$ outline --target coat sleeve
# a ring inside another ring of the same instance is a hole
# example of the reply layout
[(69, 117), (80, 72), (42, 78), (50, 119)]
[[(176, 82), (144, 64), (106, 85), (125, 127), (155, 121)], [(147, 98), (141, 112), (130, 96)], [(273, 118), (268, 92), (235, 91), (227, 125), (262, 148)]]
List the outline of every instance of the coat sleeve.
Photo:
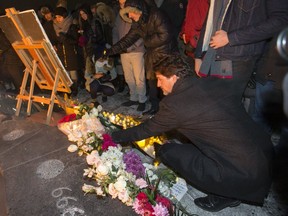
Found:
[(234, 46), (248, 44), (264, 40), (271, 38), (274, 34), (279, 32), (288, 25), (288, 0), (266, 0), (267, 16), (269, 18), (255, 25), (246, 26), (245, 28), (233, 31), (228, 33), (229, 42), (230, 46)]
[(147, 33), (144, 40), (145, 42), (145, 46), (148, 47), (159, 47), (164, 45), (171, 41), (174, 35), (174, 33), (173, 35), (174, 30), (171, 23), (168, 18), (164, 13), (158, 11), (158, 12), (151, 15), (152, 16), (149, 20)]
[(179, 121), (177, 117), (176, 113), (171, 107), (166, 104), (160, 104), (159, 112), (151, 119), (150, 119), (139, 125), (135, 127), (124, 130), (119, 131), (112, 133), (112, 137), (115, 142), (123, 142), (138, 141), (149, 137), (154, 136), (160, 135), (171, 130), (178, 128), (179, 125)]
[(138, 31), (137, 27), (139, 26), (137, 25), (132, 25), (131, 28), (128, 33), (115, 44), (111, 47), (109, 51), (109, 55), (113, 55), (122, 53), (124, 52), (138, 40), (141, 36)]

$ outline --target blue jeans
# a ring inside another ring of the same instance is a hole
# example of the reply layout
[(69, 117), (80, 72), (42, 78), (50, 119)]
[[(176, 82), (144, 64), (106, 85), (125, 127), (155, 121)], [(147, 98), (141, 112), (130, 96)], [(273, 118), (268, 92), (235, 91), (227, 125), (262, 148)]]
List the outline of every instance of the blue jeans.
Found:
[(272, 128), (265, 115), (266, 105), (267, 107), (267, 101), (266, 101), (269, 94), (271, 92), (274, 90), (275, 82), (273, 81), (267, 81), (264, 85), (258, 82), (256, 82), (255, 102), (255, 105), (254, 112), (251, 117), (256, 123), (260, 124), (267, 133), (270, 134), (272, 133)]

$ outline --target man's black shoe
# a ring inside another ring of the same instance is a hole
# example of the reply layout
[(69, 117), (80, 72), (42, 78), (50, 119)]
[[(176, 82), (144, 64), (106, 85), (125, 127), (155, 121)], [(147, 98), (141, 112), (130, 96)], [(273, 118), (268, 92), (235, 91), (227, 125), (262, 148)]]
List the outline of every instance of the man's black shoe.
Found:
[(208, 195), (208, 196), (195, 199), (194, 201), (195, 205), (196, 205), (204, 210), (211, 212), (217, 212), (227, 207), (234, 207), (238, 206), (241, 202), (239, 200), (231, 199), (219, 196), (213, 195)]
[(137, 105), (138, 103), (138, 101), (133, 101), (129, 100), (129, 101), (122, 103), (121, 106), (129, 107), (130, 106)]
[(152, 108), (152, 109), (149, 110), (142, 113), (144, 115), (154, 115), (159, 111), (157, 110)]

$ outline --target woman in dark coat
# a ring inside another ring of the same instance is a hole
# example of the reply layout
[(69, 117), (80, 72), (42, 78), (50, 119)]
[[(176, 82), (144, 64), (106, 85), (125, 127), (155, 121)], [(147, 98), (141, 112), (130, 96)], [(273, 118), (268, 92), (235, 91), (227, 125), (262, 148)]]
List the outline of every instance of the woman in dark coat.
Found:
[[(157, 95), (158, 94), (157, 90), (155, 74), (153, 69), (154, 65), (160, 62), (162, 58), (171, 53), (178, 52), (177, 47), (177, 42), (174, 36), (174, 30), (172, 25), (169, 19), (166, 14), (154, 7), (149, 8), (143, 0), (126, 0), (124, 8), (120, 10), (120, 14), (124, 20), (128, 22), (132, 22), (131, 28), (127, 35), (114, 45), (113, 45), (111, 49), (107, 50), (107, 55), (112, 55), (122, 53), (124, 52), (140, 38), (143, 38), (146, 50), (145, 59), (145, 65), (146, 77), (149, 81), (149, 98), (152, 106), (150, 114), (154, 114), (158, 109), (158, 105), (159, 101)], [(131, 13), (141, 14), (138, 21), (133, 18), (129, 18)]]
[(178, 173), (190, 183), (200, 189), (209, 194), (207, 197), (194, 199), (195, 204), (208, 211), (218, 211), (224, 208), (239, 205), (241, 201), (252, 203), (262, 204), (269, 190), (271, 183), (271, 162), (273, 154), (273, 147), (269, 137), (248, 115), (242, 105), (235, 103), (234, 90), (239, 89), (239, 84), (233, 79), (227, 80), (210, 77), (201, 79), (189, 76), (189, 72), (183, 65), (178, 57), (171, 57), (161, 63), (156, 72), (159, 86), (167, 96), (162, 99), (159, 110), (154, 117), (135, 127), (113, 133), (112, 137), (115, 142), (123, 142), (140, 140), (172, 130), (176, 130), (187, 138), (191, 142), (186, 144), (172, 143), (166, 143), (156, 151), (156, 156), (160, 157), (161, 161)]
[(78, 89), (77, 84), (78, 76), (77, 71), (79, 68), (77, 52), (78, 40), (79, 36), (78, 33), (78, 29), (77, 25), (73, 24), (73, 20), (72, 16), (68, 14), (67, 10), (63, 7), (57, 7), (55, 10), (55, 19), (48, 22), (43, 26), (51, 43), (56, 51), (58, 56), (66, 70), (68, 71), (73, 82), (72, 88), (72, 95), (76, 95)]

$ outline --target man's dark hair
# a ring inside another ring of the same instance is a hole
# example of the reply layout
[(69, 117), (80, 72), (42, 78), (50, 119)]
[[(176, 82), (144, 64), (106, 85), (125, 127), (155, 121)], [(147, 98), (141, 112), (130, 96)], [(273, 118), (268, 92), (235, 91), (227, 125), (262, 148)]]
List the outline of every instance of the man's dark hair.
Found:
[(192, 76), (193, 75), (192, 71), (193, 72), (192, 68), (182, 59), (180, 55), (167, 55), (156, 65), (154, 67), (154, 71), (168, 78), (174, 75), (174, 74), (180, 78), (184, 78), (188, 76)]

